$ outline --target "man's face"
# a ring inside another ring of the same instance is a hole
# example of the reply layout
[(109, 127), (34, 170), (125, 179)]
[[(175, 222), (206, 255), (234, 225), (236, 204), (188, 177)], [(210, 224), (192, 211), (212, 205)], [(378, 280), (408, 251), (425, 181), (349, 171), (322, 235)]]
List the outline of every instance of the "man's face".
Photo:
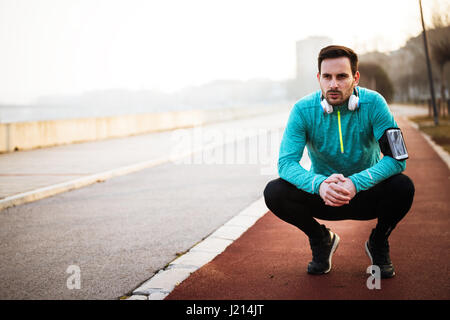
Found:
[(343, 104), (351, 95), (355, 86), (359, 83), (359, 72), (357, 71), (354, 76), (351, 70), (350, 59), (346, 57), (340, 57), (338, 58), (332, 58), (326, 59), (321, 62), (321, 72), (317, 74), (322, 93), (325, 98), (330, 105), (335, 106)]

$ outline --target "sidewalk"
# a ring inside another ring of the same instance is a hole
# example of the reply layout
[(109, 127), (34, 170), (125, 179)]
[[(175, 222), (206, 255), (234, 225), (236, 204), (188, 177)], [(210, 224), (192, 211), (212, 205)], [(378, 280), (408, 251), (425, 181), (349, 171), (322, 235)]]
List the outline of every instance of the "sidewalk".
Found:
[(447, 166), (419, 132), (415, 129), (402, 117), (407, 114), (397, 114), (396, 118), (404, 133), (410, 157), (405, 172), (414, 182), (416, 190), (415, 197), (411, 210), (399, 224), (390, 237), (391, 255), (397, 274), (394, 278), (381, 280), (381, 289), (369, 290), (366, 285), (369, 275), (366, 270), (371, 263), (364, 250), (364, 244), (377, 221), (321, 221), (341, 236), (340, 246), (333, 257), (333, 268), (329, 274), (321, 276), (311, 276), (306, 273), (306, 267), (312, 256), (307, 238), (294, 227), (280, 220), (269, 211), (239, 238), (226, 248), (224, 252), (192, 274), (172, 291), (165, 300), (257, 300), (338, 299), (450, 299), (449, 269), (450, 225), (450, 172)]
[[(16, 205), (37, 200), (63, 192), (82, 187), (117, 176), (128, 174), (143, 169), (176, 160), (184, 156), (175, 154), (179, 138), (175, 130), (106, 140), (58, 146), (19, 152), (0, 154), (0, 210)], [(284, 127), (288, 114), (285, 109), (278, 113), (244, 118), (237, 120), (220, 122), (193, 128), (180, 129), (186, 134), (195, 137), (197, 130), (202, 130), (210, 135), (216, 133), (234, 132), (247, 134), (261, 129), (274, 130)], [(202, 148), (206, 146), (206, 141), (198, 141), (197, 145)]]

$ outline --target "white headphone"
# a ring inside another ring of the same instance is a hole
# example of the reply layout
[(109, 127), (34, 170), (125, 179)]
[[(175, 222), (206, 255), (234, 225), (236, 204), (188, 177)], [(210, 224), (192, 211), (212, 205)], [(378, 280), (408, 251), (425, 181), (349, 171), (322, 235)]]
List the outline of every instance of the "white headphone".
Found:
[[(356, 110), (359, 106), (360, 104), (359, 99), (359, 95), (357, 90), (355, 87), (354, 93), (350, 97), (348, 103), (348, 109), (352, 111)], [(329, 114), (333, 112), (333, 106), (328, 103), (326, 99), (325, 99), (322, 94), (321, 100), (321, 104), (323, 111)]]

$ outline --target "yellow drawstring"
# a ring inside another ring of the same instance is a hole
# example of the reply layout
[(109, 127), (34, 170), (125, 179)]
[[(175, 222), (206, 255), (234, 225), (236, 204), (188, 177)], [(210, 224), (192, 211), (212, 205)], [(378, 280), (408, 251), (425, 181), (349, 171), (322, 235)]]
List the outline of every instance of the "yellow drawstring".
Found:
[(341, 153), (344, 153), (343, 141), (342, 137), (341, 124), (340, 115), (340, 111), (338, 111), (338, 121), (339, 129), (340, 141)]

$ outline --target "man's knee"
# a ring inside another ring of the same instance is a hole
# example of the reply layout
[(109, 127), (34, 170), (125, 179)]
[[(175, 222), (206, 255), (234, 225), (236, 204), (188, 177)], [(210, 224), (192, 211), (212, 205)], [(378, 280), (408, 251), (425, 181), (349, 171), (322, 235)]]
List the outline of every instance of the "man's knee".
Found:
[(400, 174), (393, 176), (390, 178), (390, 182), (391, 190), (398, 194), (399, 193), (403, 196), (407, 197), (408, 198), (413, 198), (415, 191), (415, 187), (413, 182), (407, 175), (403, 174)]
[(388, 196), (391, 200), (393, 204), (400, 207), (404, 210), (408, 211), (412, 205), (415, 192), (415, 187), (413, 181), (407, 176), (403, 174), (398, 174), (388, 179), (388, 187), (385, 191)]
[(286, 195), (286, 182), (284, 181), (280, 178), (279, 178), (269, 182), (266, 186), (263, 193), (265, 201), (266, 204), (269, 209), (271, 209), (279, 204), (284, 195)]

